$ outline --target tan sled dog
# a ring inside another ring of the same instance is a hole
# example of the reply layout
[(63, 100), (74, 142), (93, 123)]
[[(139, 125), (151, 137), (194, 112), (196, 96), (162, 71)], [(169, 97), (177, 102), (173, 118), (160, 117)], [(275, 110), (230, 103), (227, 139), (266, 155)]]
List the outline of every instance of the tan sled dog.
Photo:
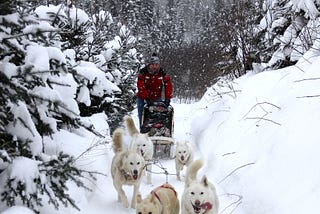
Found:
[(129, 149), (125, 149), (123, 143), (123, 131), (121, 128), (117, 128), (113, 134), (113, 150), (115, 154), (112, 160), (111, 168), (111, 172), (113, 180), (113, 184), (115, 188), (118, 193), (118, 202), (122, 203), (124, 207), (128, 208), (129, 206), (128, 200), (122, 187), (124, 185), (133, 185), (133, 193), (131, 205), (132, 208), (135, 208), (136, 202), (136, 197), (139, 192), (139, 189), (141, 181), (141, 176), (142, 176), (145, 164), (143, 157), (135, 151)]
[(184, 167), (185, 166), (189, 166), (189, 165), (193, 160), (193, 153), (190, 146), (188, 142), (185, 142), (181, 143), (177, 142), (176, 144), (175, 155), (175, 160), (176, 172), (177, 180), (181, 180), (180, 173), (180, 171), (182, 171)]
[(199, 169), (203, 166), (203, 160), (197, 160), (192, 162), (187, 169), (186, 177), (185, 182), (185, 188), (182, 196), (181, 203), (182, 214), (218, 214), (219, 203), (215, 188), (208, 180), (206, 176), (204, 175), (201, 180), (197, 180), (197, 173)]
[(179, 200), (177, 196), (177, 193), (173, 187), (169, 184), (164, 184), (160, 186), (151, 191), (151, 192), (146, 198), (142, 200), (142, 198), (140, 194), (138, 194), (137, 199), (136, 214), (151, 214), (149, 213), (156, 214), (178, 214), (180, 208), (179, 204)]
[(133, 119), (129, 116), (125, 116), (124, 121), (125, 119), (126, 126), (128, 133), (132, 138), (130, 145), (130, 148), (140, 152), (144, 159), (146, 163), (147, 183), (151, 185), (151, 176), (152, 166), (151, 162), (153, 155), (153, 144), (151, 140), (149, 138), (147, 134), (143, 134), (139, 133), (139, 132), (135, 126)]

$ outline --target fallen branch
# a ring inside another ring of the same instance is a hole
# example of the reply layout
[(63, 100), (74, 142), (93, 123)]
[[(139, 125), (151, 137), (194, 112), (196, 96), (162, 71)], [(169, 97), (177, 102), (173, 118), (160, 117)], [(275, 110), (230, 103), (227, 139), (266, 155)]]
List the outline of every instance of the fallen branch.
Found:
[(308, 81), (319, 80), (320, 80), (320, 77), (316, 77), (318, 78), (310, 78), (293, 81), (296, 82)]
[(306, 96), (300, 96), (295, 98), (311, 98), (320, 97), (320, 95), (308, 95)]
[(235, 205), (235, 206), (229, 214), (233, 213), (236, 209), (242, 202), (242, 200), (243, 196), (240, 195), (227, 193), (226, 195), (229, 197), (230, 196), (234, 196), (238, 197), (238, 199), (230, 204), (220, 211), (220, 214), (222, 214), (224, 212), (230, 207), (234, 205)]
[(223, 156), (232, 155), (236, 153), (237, 152), (228, 152), (230, 153), (226, 153), (221, 156)]
[(238, 167), (232, 171), (225, 177), (220, 181), (217, 183), (220, 184), (221, 183), (229, 177), (238, 170), (247, 166), (255, 164), (254, 162), (250, 163), (249, 163)]
[(268, 112), (263, 108), (262, 104), (263, 105), (265, 104), (270, 105), (278, 109), (278, 110), (282, 109), (274, 104), (267, 102), (263, 102), (259, 103), (261, 102), (257, 103), (253, 106), (251, 108), (242, 118), (243, 119), (257, 106), (261, 107), (262, 110), (266, 112)]
[(93, 144), (85, 150), (75, 158), (75, 161), (77, 161), (81, 158), (86, 155), (90, 152), (95, 148), (101, 145), (110, 144), (110, 142), (103, 140), (104, 141), (99, 141)]
[[(270, 111), (268, 111), (264, 109), (263, 105), (265, 105), (266, 104), (276, 108), (279, 110), (281, 109), (281, 108), (271, 103), (267, 102), (263, 102), (261, 103), (260, 102), (256, 103), (254, 106), (253, 105), (250, 109), (242, 118), (242, 120), (245, 119), (254, 119), (258, 120), (258, 122), (262, 120), (268, 121), (278, 125), (280, 126), (281, 124), (269, 119), (265, 118), (268, 114), (273, 113)], [(258, 105), (265, 113), (262, 117), (247, 117), (253, 109), (255, 109)]]
[(245, 119), (253, 119), (258, 120), (256, 119), (263, 120), (274, 123), (275, 124), (281, 126), (281, 124), (269, 119), (258, 117), (249, 117)]

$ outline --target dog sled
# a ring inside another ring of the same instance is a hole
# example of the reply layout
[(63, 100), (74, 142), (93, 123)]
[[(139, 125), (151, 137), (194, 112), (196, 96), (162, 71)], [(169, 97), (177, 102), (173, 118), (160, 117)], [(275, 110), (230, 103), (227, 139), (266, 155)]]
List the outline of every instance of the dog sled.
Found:
[(163, 102), (155, 102), (149, 106), (144, 106), (142, 117), (142, 124), (140, 132), (143, 133), (148, 133), (149, 136), (153, 143), (153, 150), (154, 148), (153, 157), (155, 159), (169, 159), (173, 157), (173, 149), (174, 141), (173, 137), (174, 127), (174, 109), (170, 104), (167, 108)]

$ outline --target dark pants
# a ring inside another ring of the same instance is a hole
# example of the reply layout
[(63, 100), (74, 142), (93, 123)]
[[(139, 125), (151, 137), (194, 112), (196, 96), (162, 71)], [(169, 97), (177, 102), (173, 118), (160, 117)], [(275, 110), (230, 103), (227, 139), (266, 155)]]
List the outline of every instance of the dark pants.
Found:
[(139, 127), (141, 127), (142, 123), (142, 114), (145, 103), (144, 99), (138, 98), (137, 99), (137, 107), (138, 113), (139, 123)]

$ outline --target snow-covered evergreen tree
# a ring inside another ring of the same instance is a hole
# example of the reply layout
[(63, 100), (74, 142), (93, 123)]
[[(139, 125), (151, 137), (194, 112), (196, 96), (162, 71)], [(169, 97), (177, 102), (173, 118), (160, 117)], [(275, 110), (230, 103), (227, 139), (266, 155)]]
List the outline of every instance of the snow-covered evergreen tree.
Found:
[(46, 144), (43, 139), (49, 137), (62, 130), (69, 132), (81, 128), (99, 134), (88, 124), (83, 122), (79, 115), (79, 109), (75, 97), (78, 86), (72, 74), (68, 72), (66, 56), (61, 50), (61, 41), (58, 28), (53, 26), (51, 21), (39, 19), (39, 13), (26, 5), (18, 1), (8, 5), (0, 17), (1, 51), (0, 60), (0, 91), (0, 113), (1, 117), (0, 128), (0, 183), (1, 205), (10, 206), (21, 204), (30, 208), (37, 212), (39, 207), (48, 202), (57, 208), (61, 205), (77, 207), (74, 201), (67, 193), (67, 184), (70, 180), (80, 187), (86, 188), (82, 178), (88, 174), (76, 167), (74, 158), (62, 151), (55, 154), (47, 153)]
[[(62, 4), (57, 6), (42, 7), (42, 11), (48, 11), (44, 14), (38, 14), (43, 20), (50, 20), (63, 30), (60, 34), (62, 41), (61, 47), (63, 51), (67, 56), (67, 67), (72, 73), (78, 84), (76, 99), (78, 102), (81, 116), (88, 116), (100, 112), (105, 112), (108, 117), (108, 121), (111, 128), (117, 127), (125, 114), (128, 110), (132, 109), (135, 104), (135, 94), (132, 88), (135, 84), (135, 80), (137, 69), (140, 63), (137, 59), (138, 52), (135, 48), (136, 40), (131, 34), (127, 27), (120, 23), (115, 22), (110, 13), (106, 11), (100, 11), (96, 14), (92, 14), (91, 18), (83, 11), (74, 6), (65, 8)], [(77, 38), (72, 42), (70, 39)]]
[(264, 7), (265, 15), (261, 20), (260, 25), (261, 32), (263, 32), (264, 38), (262, 41), (267, 49), (264, 50), (264, 55), (263, 62), (267, 63), (266, 67), (272, 69), (285, 67), (293, 64), (308, 50), (318, 45), (319, 25), (318, 17), (320, 12), (320, 8), (316, 1), (312, 0), (274, 0), (272, 1), (264, 1)]
[(104, 110), (108, 116), (108, 121), (112, 131), (119, 125), (123, 118), (123, 116), (134, 109), (135, 101), (136, 97), (135, 96), (136, 92), (135, 89), (136, 78), (141, 62), (140, 54), (135, 47), (136, 45), (136, 38), (132, 36), (130, 30), (126, 26), (122, 25), (117, 36), (113, 37), (115, 38), (104, 45), (105, 49), (102, 54), (107, 60), (106, 66), (107, 78), (111, 81), (115, 83), (120, 89), (112, 98), (106, 98), (106, 101), (103, 106)]

